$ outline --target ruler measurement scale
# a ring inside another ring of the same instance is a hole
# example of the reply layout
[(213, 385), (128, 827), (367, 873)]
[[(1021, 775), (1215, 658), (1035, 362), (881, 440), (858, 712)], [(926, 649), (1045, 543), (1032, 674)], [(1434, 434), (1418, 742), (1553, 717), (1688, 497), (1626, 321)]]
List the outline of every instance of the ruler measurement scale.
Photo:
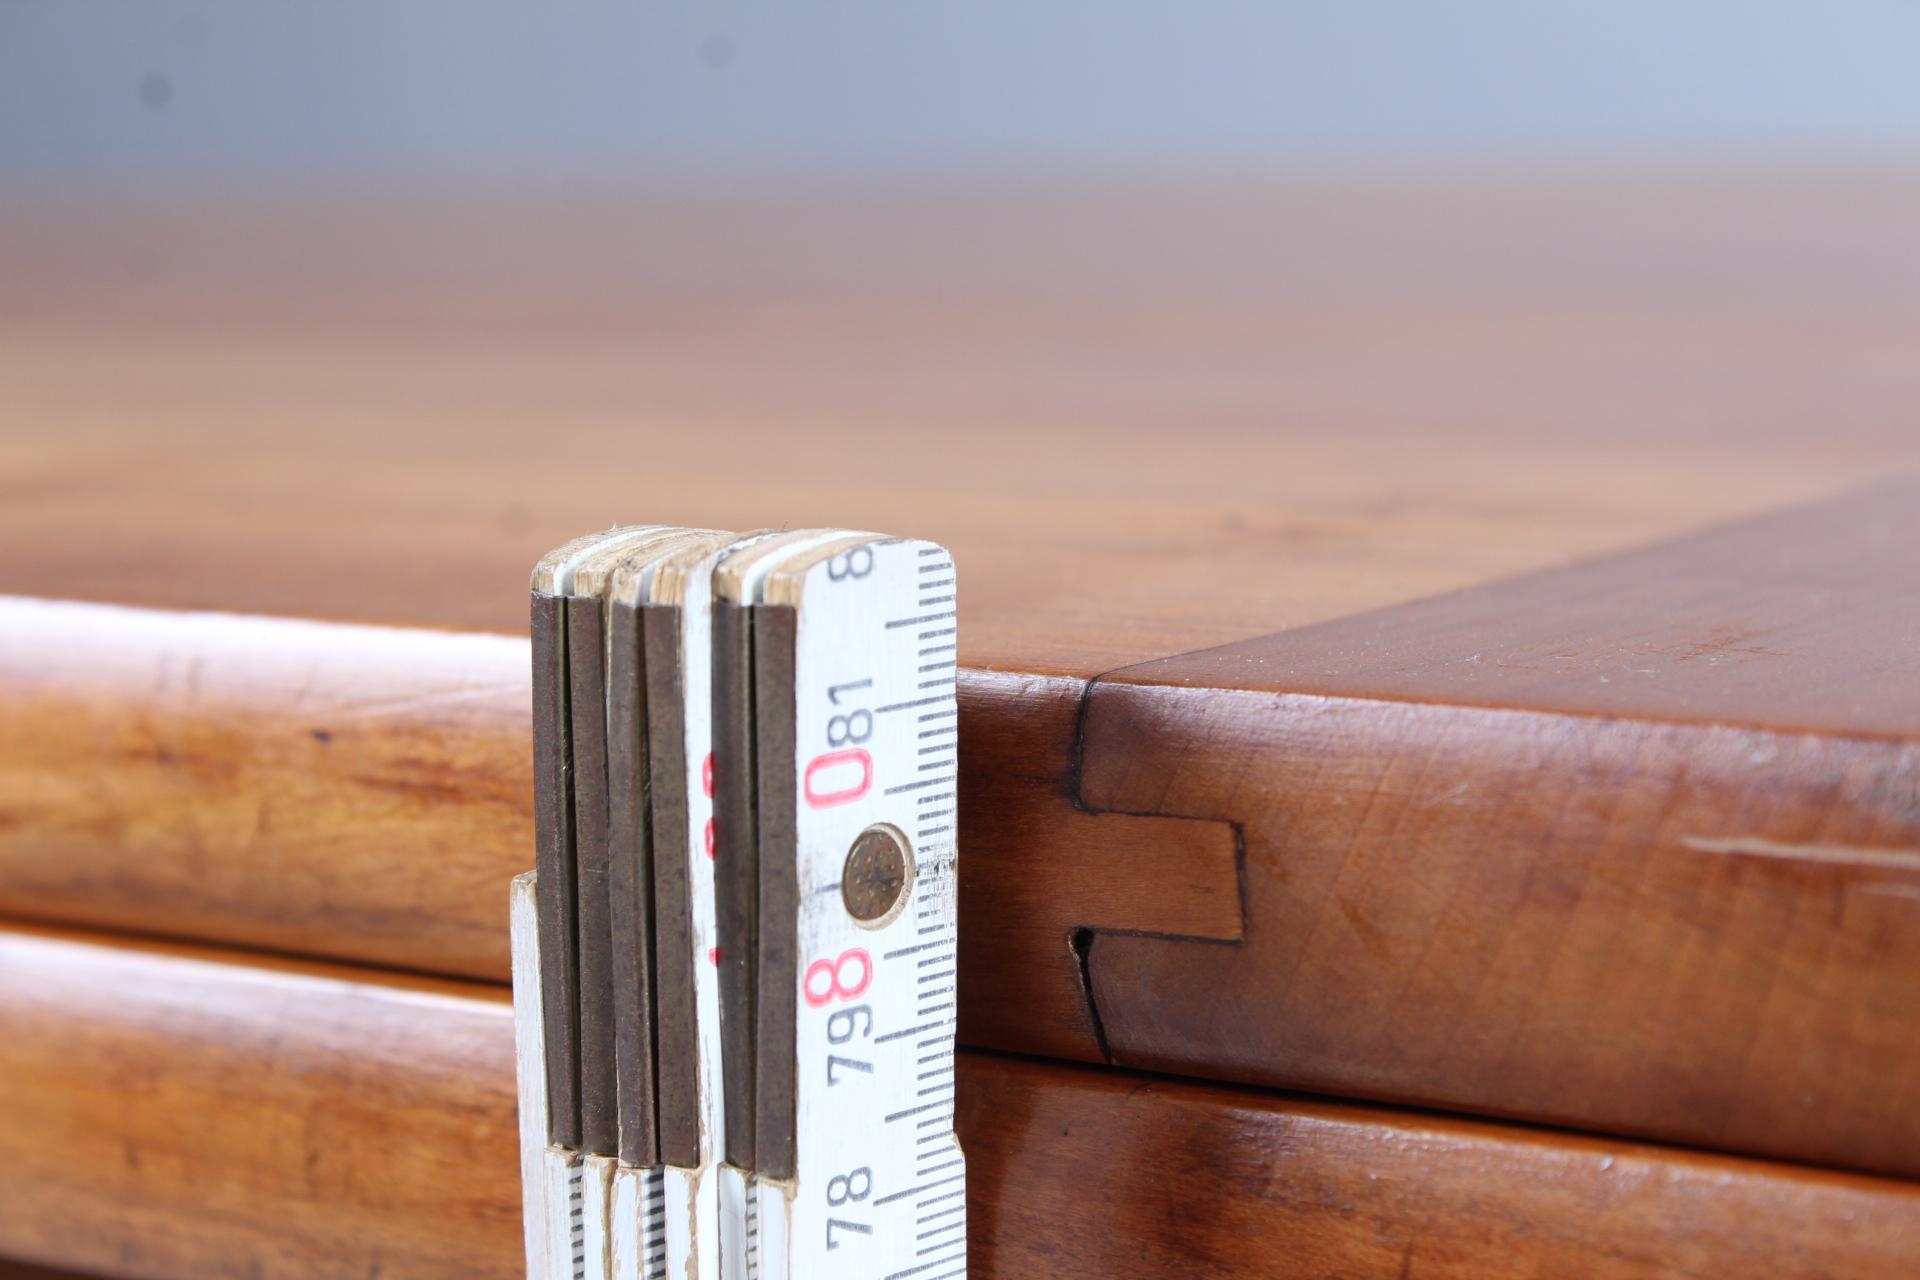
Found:
[(646, 527), (582, 538), (544, 559), (534, 578), (535, 688), (540, 874), (515, 880), (513, 913), (528, 1273), (560, 1280), (688, 1278), (945, 1280), (965, 1274), (964, 1160), (953, 1137), (955, 719), (952, 562), (941, 547), (837, 530), (732, 536)]
[(725, 1156), (720, 1182), (722, 1205), (722, 1273), (726, 1280), (761, 1280), (762, 1223), (753, 1183), (756, 1160), (756, 1054), (759, 989), (760, 840), (758, 831), (759, 767), (756, 754), (754, 604), (767, 575), (783, 561), (846, 535), (839, 530), (798, 530), (774, 535), (723, 558), (713, 573), (712, 713), (717, 840), (716, 905), (722, 1031)]
[[(783, 790), (786, 812), (761, 814), (762, 903), (768, 911), (791, 909), (791, 918), (762, 920), (761, 1123), (756, 1191), (761, 1277), (948, 1280), (965, 1274), (964, 1160), (952, 1135), (954, 853), (955, 754), (919, 748), (955, 740), (954, 669), (923, 648), (952, 642), (954, 589), (951, 557), (935, 545), (867, 537), (830, 543), (771, 572), (755, 616), (756, 706), (761, 735), (763, 809)], [(774, 706), (784, 686), (791, 708)]]

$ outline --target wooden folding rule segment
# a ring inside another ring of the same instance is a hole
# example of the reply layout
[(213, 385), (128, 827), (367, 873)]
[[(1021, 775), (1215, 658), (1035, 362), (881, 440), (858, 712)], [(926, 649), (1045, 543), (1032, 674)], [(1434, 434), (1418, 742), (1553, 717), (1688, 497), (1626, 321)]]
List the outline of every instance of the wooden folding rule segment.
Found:
[(512, 920), (527, 1274), (542, 1280), (693, 1278), (958, 1277), (966, 1272), (965, 1163), (953, 1134), (955, 1059), (957, 725), (953, 558), (939, 545), (829, 529), (750, 534), (633, 526), (575, 540), (543, 559), (533, 575), (531, 611), (538, 869), (514, 880)]

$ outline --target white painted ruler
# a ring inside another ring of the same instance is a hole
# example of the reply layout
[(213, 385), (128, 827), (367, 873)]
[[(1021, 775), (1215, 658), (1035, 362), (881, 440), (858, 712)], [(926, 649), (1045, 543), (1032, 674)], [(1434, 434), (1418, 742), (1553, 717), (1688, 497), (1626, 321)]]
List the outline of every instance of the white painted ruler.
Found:
[[(567, 877), (559, 890), (526, 876), (515, 882), (513, 921), (528, 1275), (546, 1280), (953, 1280), (966, 1274), (964, 1160), (953, 1137), (956, 764), (954, 573), (950, 555), (935, 545), (825, 529), (745, 536), (634, 528), (583, 539), (546, 558), (536, 576), (536, 755), (541, 774), (541, 872)], [(617, 1079), (618, 1151), (609, 1143), (608, 1081)], [(580, 627), (604, 629), (603, 662)]]
[[(699, 556), (727, 539), (714, 531), (672, 529), (592, 553), (576, 567), (568, 615), (569, 688), (578, 899), (577, 940), (581, 1058), (583, 1275), (628, 1280), (664, 1280), (672, 1268), (684, 1275), (689, 1232), (679, 1232), (682, 1256), (674, 1257), (669, 1232), (668, 1178), (661, 1157), (662, 1096), (654, 1047), (660, 995), (654, 942), (657, 924), (645, 659), (639, 608), (660, 563), (682, 556)], [(684, 894), (675, 911), (684, 920)]]
[(753, 611), (754, 717), (759, 855), (752, 1218), (747, 1271), (752, 1280), (952, 1280), (966, 1271), (965, 1165), (952, 1131), (954, 1074), (956, 741), (954, 569), (946, 550), (928, 543), (849, 534), (772, 566), (759, 586)]
[(613, 584), (614, 606), (639, 609), (651, 812), (655, 1000), (653, 1010), (661, 1163), (655, 1170), (621, 1170), (616, 1176), (617, 1222), (634, 1226), (630, 1242), (615, 1234), (614, 1280), (653, 1280), (654, 1276), (714, 1280), (721, 1274), (718, 1156), (724, 1142), (714, 888), (712, 713), (712, 574), (721, 558), (768, 535), (709, 535)]
[[(537, 926), (515, 929), (516, 965), (529, 969), (539, 982), (538, 1027), (519, 1031), (523, 1144), (531, 1139), (534, 1127), (526, 1122), (530, 1076), (538, 1078), (545, 1144), (539, 1156), (539, 1229), (545, 1241), (536, 1251), (533, 1194), (528, 1192), (529, 1261), (538, 1252), (548, 1280), (580, 1280), (604, 1274), (610, 1250), (611, 1141), (596, 1137), (591, 1083), (597, 1059), (583, 1041), (582, 929), (604, 932), (605, 896), (581, 885), (575, 786), (575, 748), (585, 704), (573, 696), (578, 640), (570, 624), (590, 615), (597, 634), (602, 619), (598, 587), (577, 595), (581, 574), (605, 570), (619, 559), (678, 539), (681, 531), (651, 525), (604, 531), (572, 541), (541, 560), (532, 577), (533, 678), (538, 875), (529, 886), (537, 907)], [(533, 1039), (541, 1062), (528, 1063), (523, 1046)], [(603, 758), (603, 732), (591, 745), (595, 758)], [(536, 1162), (523, 1150), (523, 1170)], [(610, 1099), (600, 1096), (601, 1114), (610, 1108)], [(604, 698), (604, 688), (595, 686), (592, 698)], [(582, 907), (600, 921), (582, 920)]]

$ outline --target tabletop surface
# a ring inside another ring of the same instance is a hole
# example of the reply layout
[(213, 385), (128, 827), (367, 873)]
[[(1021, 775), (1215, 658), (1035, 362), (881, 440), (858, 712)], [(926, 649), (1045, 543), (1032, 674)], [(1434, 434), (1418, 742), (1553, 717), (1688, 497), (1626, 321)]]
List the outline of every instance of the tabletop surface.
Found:
[(410, 192), (15, 203), (0, 226), (0, 592), (519, 632), (526, 573), (543, 550), (585, 530), (629, 520), (744, 528), (828, 523), (945, 539), (959, 556), (965, 665), (1080, 677), (1565, 563), (1847, 490), (1908, 465), (1920, 387), (1920, 174), (1814, 171), (1788, 174), (1088, 184), (986, 189)]

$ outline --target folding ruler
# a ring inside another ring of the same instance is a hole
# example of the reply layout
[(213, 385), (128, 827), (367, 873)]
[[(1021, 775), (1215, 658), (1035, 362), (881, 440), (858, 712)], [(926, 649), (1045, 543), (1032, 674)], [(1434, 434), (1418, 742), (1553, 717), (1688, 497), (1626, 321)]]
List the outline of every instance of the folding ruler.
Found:
[(965, 1275), (965, 1163), (953, 1135), (956, 754), (954, 568), (936, 545), (835, 529), (735, 535), (642, 526), (580, 538), (541, 560), (533, 580), (537, 870), (513, 883), (514, 974), (528, 1276), (549, 1280), (684, 1276), (736, 1280), (947, 1280)]

